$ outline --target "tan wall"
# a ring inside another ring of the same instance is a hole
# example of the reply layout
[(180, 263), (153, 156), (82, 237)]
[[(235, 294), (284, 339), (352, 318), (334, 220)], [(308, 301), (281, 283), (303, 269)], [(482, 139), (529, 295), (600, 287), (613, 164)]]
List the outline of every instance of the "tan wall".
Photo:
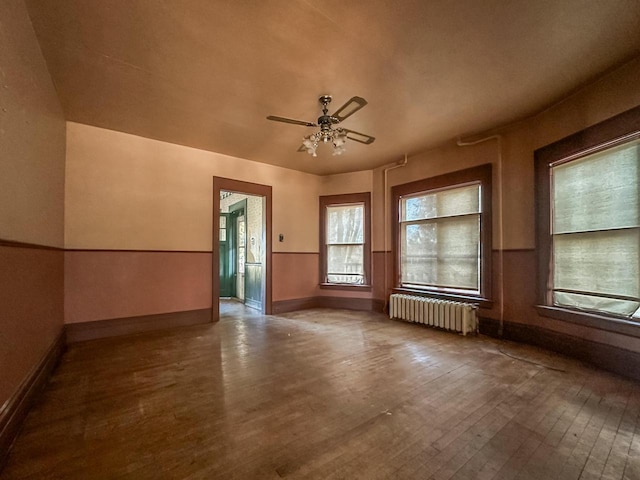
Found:
[[(59, 247), (63, 246), (63, 235), (65, 127), (62, 111), (24, 5), (21, 1), (0, 2), (0, 142), (0, 240), (9, 240)], [(42, 359), (62, 329), (63, 317), (63, 252), (59, 250), (0, 246), (0, 407), (16, 392), (19, 385)]]
[[(67, 153), (65, 243), (67, 248), (210, 251), (212, 244), (212, 177), (218, 176), (273, 186), (273, 246), (275, 251), (317, 251), (318, 238), (317, 211), (320, 177), (287, 169), (80, 124), (69, 122), (67, 126)], [(277, 242), (278, 233), (283, 233), (286, 239), (284, 243)]]
[(373, 170), (356, 172), (332, 175), (321, 177), (320, 195), (331, 195), (351, 193), (371, 192), (373, 184)]
[(61, 247), (63, 243), (64, 206), (62, 202), (64, 187), (65, 125), (61, 108), (24, 5), (21, 1), (1, 3), (0, 54), (0, 177), (0, 238)]
[[(212, 215), (213, 175), (273, 186), (273, 251), (278, 252), (318, 252), (318, 199), (321, 177), (277, 167), (80, 124), (68, 123), (65, 241), (67, 248), (88, 250), (84, 252), (69, 252), (66, 261), (66, 322), (72, 323), (211, 307), (211, 255), (200, 256), (189, 252), (210, 252), (212, 247)], [(296, 275), (318, 277), (316, 273), (280, 265), (273, 277), (274, 285), (284, 284), (277, 272), (292, 278)], [(295, 292), (310, 296), (316, 287), (311, 289), (296, 287)], [(274, 301), (280, 293), (290, 299), (291, 292), (274, 289)], [(278, 242), (279, 233), (284, 233), (285, 242)], [(117, 252), (117, 250), (135, 250), (144, 252)]]

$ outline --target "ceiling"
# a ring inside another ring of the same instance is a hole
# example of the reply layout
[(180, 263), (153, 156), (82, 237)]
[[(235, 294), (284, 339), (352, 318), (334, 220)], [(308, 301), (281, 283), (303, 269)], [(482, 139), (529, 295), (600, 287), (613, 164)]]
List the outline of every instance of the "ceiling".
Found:
[[(323, 175), (374, 168), (456, 137), (499, 126), (538, 112), (612, 68), (640, 55), (640, 0), (371, 0), (365, 1), (313, 0), (27, 0), (30, 15), (68, 120)], [(377, 137), (371, 146), (348, 141), (346, 154), (334, 157), (328, 145), (320, 145), (317, 158), (297, 151), (303, 136), (313, 132), (313, 128), (268, 121), (265, 116), (274, 115), (315, 122), (321, 111), (317, 99), (320, 94), (333, 95), (332, 112), (353, 96), (363, 96), (370, 104), (340, 124), (346, 128)]]

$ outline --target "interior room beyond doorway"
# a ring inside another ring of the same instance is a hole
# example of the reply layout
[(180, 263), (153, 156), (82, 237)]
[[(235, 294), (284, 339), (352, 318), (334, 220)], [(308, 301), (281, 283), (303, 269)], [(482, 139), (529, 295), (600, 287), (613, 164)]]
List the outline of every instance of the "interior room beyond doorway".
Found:
[(265, 251), (264, 216), (264, 197), (222, 190), (220, 196), (219, 250), (220, 254), (219, 268), (220, 276), (220, 298), (234, 299), (248, 307), (262, 312), (264, 303)]

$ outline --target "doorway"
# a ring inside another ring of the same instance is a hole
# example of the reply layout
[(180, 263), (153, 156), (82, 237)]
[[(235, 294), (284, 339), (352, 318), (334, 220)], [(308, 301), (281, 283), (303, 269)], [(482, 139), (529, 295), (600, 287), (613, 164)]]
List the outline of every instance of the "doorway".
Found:
[(214, 193), (213, 206), (216, 213), (213, 217), (213, 272), (212, 287), (213, 321), (220, 319), (220, 298), (231, 299), (264, 314), (271, 314), (271, 187), (218, 177), (214, 177)]
[[(225, 191), (221, 192), (220, 225), (219, 231), (220, 293), (220, 298), (235, 298), (241, 301), (245, 299), (245, 286), (244, 282), (246, 254), (246, 219), (245, 214), (247, 202), (247, 198), (237, 201), (242, 195)], [(228, 200), (237, 202), (230, 206)]]

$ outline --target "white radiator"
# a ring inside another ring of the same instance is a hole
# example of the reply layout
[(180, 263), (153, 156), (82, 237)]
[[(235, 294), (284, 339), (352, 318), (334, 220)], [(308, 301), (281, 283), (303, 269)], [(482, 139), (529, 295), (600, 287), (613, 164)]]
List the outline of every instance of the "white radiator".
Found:
[(464, 335), (477, 332), (478, 325), (477, 318), (477, 306), (473, 304), (457, 302), (404, 294), (392, 294), (390, 298), (389, 311), (390, 317), (450, 330), (460, 332)]

